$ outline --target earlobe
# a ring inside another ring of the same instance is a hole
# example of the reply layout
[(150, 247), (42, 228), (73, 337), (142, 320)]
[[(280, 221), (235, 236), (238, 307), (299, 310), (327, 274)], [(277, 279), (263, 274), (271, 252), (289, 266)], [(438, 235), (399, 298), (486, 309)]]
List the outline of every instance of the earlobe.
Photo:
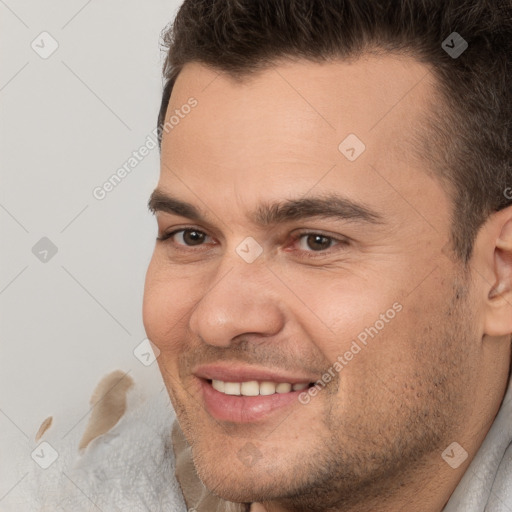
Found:
[(498, 213), (497, 219), (502, 225), (499, 237), (495, 240), (494, 255), (494, 269), (495, 281), (488, 295), (486, 322), (486, 334), (493, 336), (503, 336), (512, 333), (512, 206)]

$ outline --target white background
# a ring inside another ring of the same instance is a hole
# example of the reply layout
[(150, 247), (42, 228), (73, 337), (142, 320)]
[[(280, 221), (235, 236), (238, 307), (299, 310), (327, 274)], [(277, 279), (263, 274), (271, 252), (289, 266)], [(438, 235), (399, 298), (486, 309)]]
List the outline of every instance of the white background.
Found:
[[(119, 368), (151, 392), (161, 389), (162, 382), (156, 363), (147, 368), (136, 359), (132, 351), (145, 337), (141, 314), (144, 278), (156, 235), (156, 223), (147, 210), (147, 200), (158, 179), (159, 161), (157, 147), (101, 202), (93, 197), (92, 190), (101, 185), (140, 147), (155, 128), (162, 90), (160, 32), (175, 15), (179, 1), (76, 0), (36, 2), (32, 1), (0, 0), (0, 32), (2, 55), (0, 74), (0, 225), (2, 237), (0, 275), (0, 510), (6, 509), (24, 484), (23, 476), (34, 463), (30, 456), (38, 428), (45, 418), (53, 415), (52, 438), (56, 442), (72, 429), (83, 429), (88, 419), (90, 395), (98, 381), (109, 372)], [(59, 251), (45, 263), (39, 260), (31, 250), (42, 237), (49, 237)], [(46, 30), (58, 43), (57, 51), (44, 60), (30, 47), (34, 40), (48, 50), (51, 40), (41, 42), (38, 36)]]

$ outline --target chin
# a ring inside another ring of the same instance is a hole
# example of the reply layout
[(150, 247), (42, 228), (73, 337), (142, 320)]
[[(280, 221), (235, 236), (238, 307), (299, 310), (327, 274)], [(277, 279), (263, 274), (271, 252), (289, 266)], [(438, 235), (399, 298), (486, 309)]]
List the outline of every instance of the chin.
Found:
[(283, 471), (282, 466), (278, 469), (285, 474), (276, 474), (275, 458), (266, 454), (252, 466), (245, 466), (240, 462), (236, 450), (231, 453), (226, 453), (228, 449), (212, 449), (211, 445), (203, 452), (199, 449), (194, 451), (194, 463), (198, 476), (206, 487), (217, 496), (225, 500), (240, 503), (268, 501), (277, 499), (289, 491), (286, 485), (288, 476), (294, 474), (293, 470)]
[(244, 476), (240, 475), (240, 472), (232, 472), (233, 465), (227, 464), (220, 466), (217, 464), (212, 472), (209, 467), (203, 467), (196, 465), (197, 472), (199, 477), (205, 486), (213, 493), (224, 500), (231, 501), (238, 503), (244, 503), (254, 501), (260, 498), (254, 487), (254, 482), (258, 476), (250, 474)]

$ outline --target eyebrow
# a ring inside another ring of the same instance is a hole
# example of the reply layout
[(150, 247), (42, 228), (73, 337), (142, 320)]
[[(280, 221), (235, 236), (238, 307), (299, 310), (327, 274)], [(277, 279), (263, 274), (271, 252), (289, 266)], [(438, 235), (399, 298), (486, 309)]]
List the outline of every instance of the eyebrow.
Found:
[[(384, 224), (384, 217), (376, 211), (365, 205), (334, 193), (324, 195), (306, 198), (288, 199), (272, 203), (268, 202), (262, 204), (253, 212), (248, 215), (249, 220), (255, 224), (264, 227), (292, 221), (301, 220), (314, 217), (319, 218), (333, 219), (366, 224)], [(156, 188), (151, 195), (147, 205), (152, 214), (160, 211), (184, 217), (197, 222), (209, 223), (208, 219), (193, 205), (173, 197)]]

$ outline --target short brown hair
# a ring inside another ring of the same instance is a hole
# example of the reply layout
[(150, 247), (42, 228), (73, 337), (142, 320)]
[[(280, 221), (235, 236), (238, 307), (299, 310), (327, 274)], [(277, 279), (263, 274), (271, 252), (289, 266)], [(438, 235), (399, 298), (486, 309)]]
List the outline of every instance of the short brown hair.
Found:
[[(512, 53), (512, 2), (506, 0), (184, 0), (173, 23), (163, 32), (163, 43), (167, 53), (164, 68), (164, 89), (158, 120), (158, 135), (160, 144), (167, 107), (175, 80), (186, 63), (196, 61), (240, 78), (270, 66), (280, 58), (302, 58), (317, 62), (334, 58), (349, 59), (373, 49), (408, 54), (429, 66), (437, 80), (439, 98), (433, 99), (426, 130), (421, 142), (421, 152), (436, 175), (442, 179), (452, 200), (451, 244), (456, 257), (467, 264), (471, 257), (476, 234), (489, 215), (512, 204), (511, 133), (511, 88), (510, 57)], [(454, 31), (468, 43), (467, 49), (458, 57), (452, 57), (441, 45)]]

